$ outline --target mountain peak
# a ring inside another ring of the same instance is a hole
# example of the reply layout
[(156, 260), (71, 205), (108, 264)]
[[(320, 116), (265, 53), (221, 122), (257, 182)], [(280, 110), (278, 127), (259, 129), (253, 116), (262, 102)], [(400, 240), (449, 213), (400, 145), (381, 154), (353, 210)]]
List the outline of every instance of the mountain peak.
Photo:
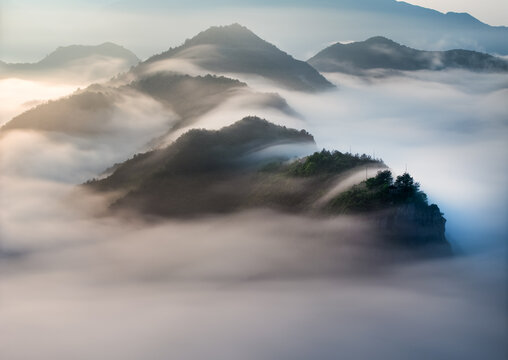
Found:
[(34, 63), (4, 63), (0, 62), (0, 78), (7, 77), (30, 78), (46, 78), (51, 75), (53, 80), (64, 80), (71, 74), (77, 80), (89, 82), (104, 81), (122, 72), (126, 71), (140, 62), (139, 58), (131, 51), (119, 45), (110, 42), (106, 42), (98, 45), (76, 45), (60, 46), (39, 61)]
[(342, 72), (360, 74), (365, 70), (372, 69), (383, 69), (411, 71), (416, 70), (441, 70), (447, 68), (460, 68), (475, 71), (504, 72), (508, 71), (508, 62), (502, 59), (487, 54), (464, 50), (432, 51), (417, 50), (400, 44), (381, 36), (376, 36), (361, 42), (345, 44), (335, 44), (323, 50), (307, 61), (317, 69), (324, 72)]
[(376, 37), (372, 37), (364, 41), (364, 43), (369, 44), (378, 44), (392, 46), (401, 46), (401, 45), (392, 40), (382, 36), (374, 36)]
[(297, 60), (274, 45), (262, 39), (250, 30), (237, 23), (225, 26), (214, 26), (185, 41), (183, 45), (154, 56), (140, 66), (172, 58), (184, 59), (205, 70), (218, 74), (246, 74), (258, 76), (292, 90), (312, 92), (327, 90), (335, 87), (307, 63)]
[(55, 66), (62, 65), (71, 61), (91, 56), (97, 55), (124, 59), (134, 66), (139, 60), (136, 55), (122, 46), (110, 42), (106, 42), (99, 45), (77, 45), (61, 46), (47, 56), (38, 63), (41, 65), (48, 65)]
[(262, 39), (249, 29), (237, 23), (224, 26), (213, 26), (192, 38), (187, 40), (183, 46), (187, 47), (199, 45), (215, 45), (231, 47), (275, 47)]

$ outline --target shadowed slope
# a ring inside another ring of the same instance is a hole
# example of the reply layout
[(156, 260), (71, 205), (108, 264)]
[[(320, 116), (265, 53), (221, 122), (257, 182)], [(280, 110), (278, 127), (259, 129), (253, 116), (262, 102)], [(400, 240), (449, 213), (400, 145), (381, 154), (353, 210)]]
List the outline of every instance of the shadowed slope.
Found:
[(234, 24), (229, 26), (213, 27), (188, 40), (182, 45), (150, 58), (145, 63), (141, 64), (141, 68), (153, 63), (169, 59), (185, 59), (209, 71), (221, 73), (231, 73), (255, 75), (263, 77), (287, 88), (300, 91), (318, 91), (333, 88), (333, 85), (329, 82), (307, 63), (297, 60), (283, 52), (273, 45), (263, 40), (246, 28), (238, 24)]
[(365, 155), (357, 156), (324, 150), (296, 160), (298, 152), (309, 152), (309, 145), (315, 149), (313, 137), (303, 130), (299, 131), (275, 125), (256, 117), (248, 117), (232, 125), (216, 131), (202, 130), (191, 130), (166, 148), (138, 155), (122, 164), (118, 165), (111, 175), (101, 180), (90, 180), (84, 187), (95, 191), (116, 193), (116, 199), (110, 208), (117, 211), (130, 211), (147, 216), (187, 218), (220, 213), (230, 213), (249, 209), (266, 208), (287, 213), (301, 213), (316, 216), (332, 216), (342, 213), (369, 214), (369, 222), (375, 225), (379, 232), (379, 239), (393, 245), (413, 248), (428, 245), (440, 254), (450, 254), (450, 249), (444, 235), (444, 218), (436, 205), (429, 205), (426, 196), (408, 174), (400, 175), (394, 183), (390, 171), (379, 172), (377, 176), (348, 190), (334, 193), (339, 180), (344, 180), (354, 169), (364, 171), (365, 167), (384, 168), (383, 162)]
[(410, 48), (383, 37), (374, 37), (365, 41), (346, 44), (337, 43), (323, 50), (307, 61), (317, 69), (324, 72), (336, 72), (357, 73), (363, 70), (376, 69), (407, 70), (439, 70), (455, 68), (476, 71), (482, 71), (503, 72), (508, 71), (508, 61), (487, 54), (465, 50), (433, 51), (423, 51)]

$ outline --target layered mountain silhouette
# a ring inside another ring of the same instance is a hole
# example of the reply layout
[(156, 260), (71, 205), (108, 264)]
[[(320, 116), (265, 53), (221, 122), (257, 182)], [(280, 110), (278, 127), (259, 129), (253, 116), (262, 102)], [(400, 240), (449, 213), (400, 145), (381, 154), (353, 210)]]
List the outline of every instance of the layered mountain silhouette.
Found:
[[(164, 181), (171, 178), (191, 177), (196, 180), (212, 183), (211, 175), (216, 174), (228, 174), (245, 171), (254, 166), (258, 165), (258, 161), (265, 163), (280, 158), (280, 154), (273, 155), (270, 151), (262, 160), (253, 155), (273, 146), (299, 144), (315, 147), (314, 138), (306, 132), (278, 126), (256, 117), (248, 117), (230, 126), (225, 127), (217, 131), (211, 130), (195, 129), (191, 130), (180, 137), (172, 144), (164, 148), (137, 155), (116, 168), (113, 174), (105, 179), (90, 183), (95, 189), (108, 190), (127, 190), (139, 187), (146, 182), (156, 181), (160, 179)], [(146, 206), (159, 206), (149, 201)], [(185, 181), (180, 186), (186, 186), (191, 184)], [(200, 191), (207, 191), (204, 187)]]
[(0, 128), (0, 132), (18, 129), (27, 129), (60, 132), (74, 135), (89, 136), (108, 131), (115, 114), (125, 106), (125, 99), (143, 95), (155, 100), (166, 108), (168, 119), (172, 118), (171, 124), (168, 128), (168, 132), (190, 125), (201, 116), (211, 111), (225, 102), (235, 97), (243, 96), (245, 104), (255, 108), (266, 109), (273, 109), (291, 115), (296, 115), (284, 99), (277, 94), (257, 93), (248, 88), (246, 84), (230, 78), (209, 75), (196, 77), (171, 73), (156, 73), (138, 78), (124, 85), (118, 85), (114, 82), (103, 84), (95, 84), (66, 97), (39, 105), (15, 117)]
[(137, 155), (116, 167), (112, 174), (102, 180), (92, 180), (83, 185), (88, 189), (100, 192), (113, 192), (121, 196), (110, 206), (117, 211), (134, 211), (139, 214), (164, 217), (192, 217), (260, 208), (292, 213), (331, 215), (349, 213), (362, 214), (368, 212), (386, 238), (401, 244), (415, 246), (433, 244), (450, 251), (444, 235), (445, 220), (436, 205), (429, 205), (425, 194), (421, 192), (408, 173), (400, 177), (394, 182), (389, 171), (385, 171), (355, 187), (348, 192), (333, 195), (325, 202), (319, 200), (335, 188), (338, 176), (358, 167), (384, 167), (383, 163), (365, 155), (360, 156), (322, 150), (304, 158), (295, 159), (296, 149), (306, 147), (306, 152), (315, 147), (314, 138), (304, 130), (291, 129), (273, 124), (257, 117), (248, 117), (219, 130), (192, 130), (184, 134), (168, 147)]
[(296, 59), (260, 38), (248, 29), (238, 24), (234, 24), (229, 26), (213, 27), (188, 40), (182, 45), (150, 58), (140, 66), (140, 70), (158, 62), (170, 59), (179, 59), (188, 61), (208, 71), (226, 74), (247, 74), (261, 77), (289, 89), (309, 92), (320, 91), (330, 89), (334, 86), (308, 64)]
[(0, 62), (0, 78), (5, 77), (17, 77), (26, 78), (49, 77), (53, 80), (61, 76), (72, 76), (76, 78), (94, 81), (105, 79), (115, 76), (117, 73), (129, 70), (133, 66), (137, 65), (140, 61), (135, 54), (121, 46), (111, 43), (105, 43), (95, 46), (75, 45), (60, 47), (38, 62), (34, 63), (6, 63)]
[[(252, 0), (191, 0), (184, 2), (173, 0), (149, 0), (142, 3), (134, 0), (123, 0), (115, 3), (116, 8), (126, 10), (151, 9), (176, 11), (186, 7), (191, 8), (217, 8), (223, 6), (229, 9), (237, 7), (252, 7), (261, 8), (265, 7), (265, 11), (287, 7), (302, 9), (311, 9), (318, 23), (309, 23), (309, 26), (321, 26), (325, 31), (319, 33), (317, 40), (323, 44), (344, 40), (359, 40), (377, 34), (399, 41), (415, 48), (444, 50), (453, 48), (479, 51), (495, 54), (508, 55), (508, 26), (491, 26), (466, 13), (449, 12), (445, 13), (400, 1), (392, 0), (275, 0), (267, 2)], [(302, 23), (266, 18), (270, 27), (280, 31), (297, 33), (301, 29)], [(335, 21), (329, 22), (328, 14), (332, 15)], [(316, 14), (315, 10), (323, 10), (321, 14)], [(338, 33), (340, 38), (335, 38)]]
[(410, 48), (383, 37), (374, 37), (365, 41), (346, 44), (337, 43), (321, 51), (307, 61), (321, 72), (334, 72), (357, 73), (364, 70), (377, 69), (408, 70), (428, 70), (461, 69), (474, 71), (503, 72), (508, 71), (508, 61), (488, 54), (466, 50), (430, 51), (423, 51)]
[[(202, 116), (215, 109), (230, 99), (241, 99), (240, 105), (252, 109), (273, 109), (290, 116), (298, 116), (282, 97), (275, 93), (263, 93), (255, 92), (244, 83), (228, 77), (212, 75), (196, 76), (169, 71), (154, 70), (152, 66), (159, 61), (193, 51), (204, 46), (204, 56), (198, 59), (211, 67), (223, 65), (224, 72), (249, 72), (261, 76), (265, 76), (294, 89), (309, 91), (323, 90), (333, 87), (329, 82), (307, 63), (296, 60), (259, 38), (247, 29), (237, 24), (225, 27), (214, 27), (189, 40), (181, 47), (153, 57), (105, 83), (94, 84), (67, 97), (41, 104), (15, 117), (3, 126), (0, 130), (5, 131), (16, 129), (31, 129), (60, 132), (76, 135), (95, 135), (107, 130), (112, 119), (122, 105), (126, 97), (134, 97), (138, 94), (149, 97), (166, 108), (168, 117), (172, 119), (167, 133), (191, 125)], [(61, 48), (34, 66), (41, 69), (63, 68), (88, 54), (114, 54), (109, 49), (114, 48), (120, 56), (124, 51), (111, 44), (106, 44), (97, 48), (83, 47)], [(212, 43), (216, 45), (214, 53), (219, 51), (221, 60), (217, 62), (208, 50)], [(42, 72), (52, 77), (51, 70)]]

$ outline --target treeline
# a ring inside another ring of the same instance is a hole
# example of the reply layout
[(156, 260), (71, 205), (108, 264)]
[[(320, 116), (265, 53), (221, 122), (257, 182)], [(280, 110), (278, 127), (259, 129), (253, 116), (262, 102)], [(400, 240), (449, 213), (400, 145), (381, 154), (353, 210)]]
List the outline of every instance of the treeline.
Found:
[(376, 176), (365, 181), (353, 187), (348, 191), (342, 193), (331, 202), (330, 206), (333, 211), (342, 213), (381, 210), (391, 206), (407, 204), (415, 205), (417, 208), (426, 209), (437, 216), (442, 216), (442, 215), (437, 205), (433, 204), (429, 206), (427, 196), (424, 192), (420, 190), (420, 184), (414, 181), (413, 177), (409, 174), (405, 173), (399, 176), (394, 180), (392, 173), (388, 170), (378, 172)]
[(338, 151), (329, 151), (324, 149), (321, 151), (313, 154), (301, 160), (294, 162), (289, 168), (289, 173), (294, 176), (300, 176), (305, 177), (323, 174), (340, 173), (355, 167), (370, 164), (382, 164), (382, 161), (365, 154), (360, 155), (358, 154), (342, 153)]

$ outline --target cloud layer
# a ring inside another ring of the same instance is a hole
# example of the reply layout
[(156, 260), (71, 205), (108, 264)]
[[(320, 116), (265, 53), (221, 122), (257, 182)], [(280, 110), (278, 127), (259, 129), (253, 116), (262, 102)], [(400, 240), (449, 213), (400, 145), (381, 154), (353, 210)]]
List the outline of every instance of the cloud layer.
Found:
[[(386, 264), (384, 252), (370, 244), (375, 238), (367, 218), (313, 219), (260, 211), (183, 222), (173, 221), (152, 223), (134, 219), (119, 219), (102, 212), (108, 200), (78, 190), (75, 185), (100, 174), (103, 170), (145, 148), (150, 139), (167, 127), (167, 109), (147, 98), (127, 97), (103, 136), (82, 137), (45, 132), (13, 131), (0, 137), (0, 311), (1, 355), (9, 359), (48, 357), (56, 360), (81, 357), (99, 359), (156, 359), (161, 358), (208, 359), (321, 359), (382, 357), (395, 359), (504, 358), (506, 279), (504, 269), (507, 191), (506, 147), (508, 108), (506, 104), (507, 77), (461, 72), (418, 72), (389, 77), (379, 75), (363, 78), (327, 74), (340, 88), (336, 91), (315, 96), (282, 91), (264, 83), (251, 83), (257, 90), (280, 92), (303, 118), (272, 111), (261, 114), (278, 123), (306, 129), (315, 135), (318, 146), (362, 153), (374, 152), (399, 174), (406, 167), (447, 214), (450, 239), (467, 253), (451, 260)], [(245, 106), (243, 98), (236, 98), (198, 119), (195, 126), (217, 128), (259, 109)]]

